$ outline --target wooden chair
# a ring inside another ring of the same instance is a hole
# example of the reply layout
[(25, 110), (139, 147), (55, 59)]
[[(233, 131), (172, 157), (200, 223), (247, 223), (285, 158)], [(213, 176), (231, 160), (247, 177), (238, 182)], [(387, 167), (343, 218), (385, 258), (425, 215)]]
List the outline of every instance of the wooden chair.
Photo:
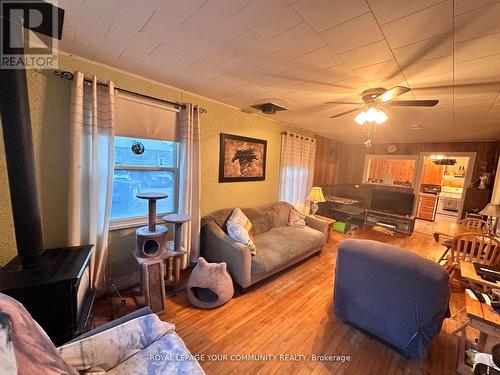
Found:
[(500, 262), (500, 239), (496, 237), (486, 234), (468, 233), (464, 233), (457, 236), (453, 239), (449, 254), (447, 257), (445, 267), (450, 274), (450, 281), (455, 277), (456, 272), (460, 270), (460, 261), (472, 262), (476, 262), (488, 265), (497, 266)]
[[(468, 229), (480, 229), (484, 233), (489, 233), (490, 228), (489, 223), (485, 221), (478, 218), (471, 217), (467, 217), (459, 222), (460, 225), (464, 225)], [(440, 263), (443, 261), (451, 248), (453, 239), (447, 239), (441, 243), (446, 248), (440, 257), (437, 262)], [(435, 240), (439, 242), (439, 239)]]
[(481, 229), (484, 233), (488, 233), (490, 228), (489, 223), (483, 220), (478, 218), (469, 217), (460, 221), (459, 224), (464, 225), (469, 229)]

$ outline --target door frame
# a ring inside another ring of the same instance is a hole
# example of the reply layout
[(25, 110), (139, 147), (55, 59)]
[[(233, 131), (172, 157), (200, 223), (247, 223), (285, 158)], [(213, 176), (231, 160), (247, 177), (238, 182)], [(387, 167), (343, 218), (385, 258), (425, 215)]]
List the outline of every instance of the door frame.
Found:
[(418, 195), (420, 193), (421, 185), (421, 175), (423, 170), (424, 162), (424, 156), (430, 156), (438, 154), (447, 157), (451, 157), (455, 156), (460, 157), (469, 157), (469, 163), (467, 167), (467, 171), (464, 180), (464, 187), (460, 201), (460, 206), (458, 214), (459, 221), (462, 216), (465, 195), (466, 189), (470, 186), (475, 169), (476, 163), (475, 164), (477, 153), (475, 152), (435, 152), (420, 152), (418, 159), (417, 166), (416, 177), (415, 190), (414, 192), (417, 196), (416, 200), (418, 205)]

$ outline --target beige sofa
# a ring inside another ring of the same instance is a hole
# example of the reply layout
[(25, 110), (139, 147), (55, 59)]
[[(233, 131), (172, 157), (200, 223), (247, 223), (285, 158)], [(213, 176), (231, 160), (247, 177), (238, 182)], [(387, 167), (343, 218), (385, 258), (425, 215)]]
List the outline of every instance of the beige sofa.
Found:
[(300, 228), (287, 226), (291, 205), (285, 202), (278, 202), (256, 208), (241, 209), (253, 224), (252, 232), (257, 250), (256, 256), (251, 256), (247, 246), (230, 238), (226, 231), (226, 222), (234, 209), (223, 209), (206, 216), (202, 219), (202, 255), (210, 262), (226, 262), (230, 273), (233, 279), (240, 287), (242, 292), (251, 285), (305, 258), (314, 253), (320, 253), (326, 240), (327, 223), (313, 216), (306, 216), (306, 228)]

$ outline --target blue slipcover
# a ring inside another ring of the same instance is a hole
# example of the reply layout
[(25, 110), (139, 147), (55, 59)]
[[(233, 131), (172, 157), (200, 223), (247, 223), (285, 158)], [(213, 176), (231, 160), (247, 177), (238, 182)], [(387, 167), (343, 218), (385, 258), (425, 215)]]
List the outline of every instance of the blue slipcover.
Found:
[(346, 322), (377, 338), (409, 358), (426, 358), (427, 349), (431, 342), (438, 334), (448, 309), (449, 296), (448, 275), (444, 268), (432, 261), (424, 258), (404, 249), (375, 241), (350, 239), (340, 241), (336, 266), (334, 293), (334, 312)]

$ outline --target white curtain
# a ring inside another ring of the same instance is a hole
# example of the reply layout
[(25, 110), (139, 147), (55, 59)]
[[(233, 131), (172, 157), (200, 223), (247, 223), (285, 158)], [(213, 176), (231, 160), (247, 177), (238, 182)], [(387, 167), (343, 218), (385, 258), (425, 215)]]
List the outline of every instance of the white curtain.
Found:
[(188, 253), (182, 262), (182, 268), (186, 268), (190, 262), (196, 262), (200, 254), (200, 221), (201, 217), (200, 212), (200, 130), (199, 111), (198, 106), (190, 104), (186, 104), (184, 108), (180, 110), (179, 117), (179, 207), (179, 213), (187, 214), (191, 216), (191, 221), (183, 225), (183, 246), (187, 249)]
[(93, 284), (99, 294), (105, 290), (105, 269), (108, 253), (108, 234), (109, 220), (112, 196), (114, 152), (114, 84), (110, 81), (107, 86), (99, 85), (95, 76), (91, 82), (85, 82), (83, 73), (75, 72), (72, 90), (70, 134), (69, 214), (68, 237), (70, 246), (93, 244), (94, 250), (90, 265)]
[(311, 189), (313, 182), (316, 141), (314, 138), (288, 132), (281, 135), (281, 160), (279, 186), (279, 199), (290, 203), (300, 212), (305, 213), (309, 213), (310, 203), (306, 201), (306, 197)]

